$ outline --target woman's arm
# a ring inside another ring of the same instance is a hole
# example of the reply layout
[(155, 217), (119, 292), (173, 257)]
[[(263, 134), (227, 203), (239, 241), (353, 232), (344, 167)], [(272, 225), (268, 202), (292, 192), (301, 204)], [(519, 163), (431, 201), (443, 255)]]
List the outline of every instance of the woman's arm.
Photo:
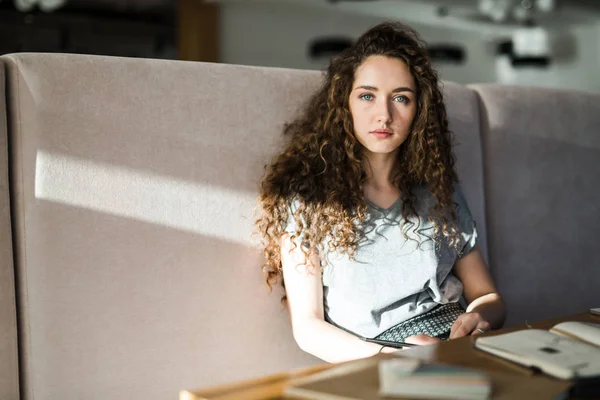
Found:
[(503, 325), (505, 317), (505, 304), (497, 290), (483, 258), (479, 247), (475, 248), (457, 261), (454, 267), (454, 273), (462, 283), (464, 288), (464, 295), (465, 299), (468, 303), (467, 312), (459, 317), (452, 326), (450, 338), (455, 338), (471, 334), (475, 335), (481, 333), (478, 329), (486, 331), (499, 328)]
[[(294, 338), (301, 349), (323, 360), (334, 363), (371, 356), (381, 351), (381, 346), (363, 341), (355, 336), (324, 321), (323, 294), (320, 261), (318, 255), (307, 259), (299, 246), (294, 247), (289, 236), (283, 235), (281, 245), (281, 250), (283, 273)], [(384, 348), (382, 352), (391, 352), (397, 349)]]

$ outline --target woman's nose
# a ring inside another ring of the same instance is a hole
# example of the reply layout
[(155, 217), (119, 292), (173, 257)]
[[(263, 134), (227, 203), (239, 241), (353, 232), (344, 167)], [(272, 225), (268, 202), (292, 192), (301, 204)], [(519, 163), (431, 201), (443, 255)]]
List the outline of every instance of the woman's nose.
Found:
[(392, 119), (391, 107), (388, 101), (381, 101), (377, 109), (377, 115), (376, 113), (377, 122), (380, 123), (389, 123), (393, 120)]

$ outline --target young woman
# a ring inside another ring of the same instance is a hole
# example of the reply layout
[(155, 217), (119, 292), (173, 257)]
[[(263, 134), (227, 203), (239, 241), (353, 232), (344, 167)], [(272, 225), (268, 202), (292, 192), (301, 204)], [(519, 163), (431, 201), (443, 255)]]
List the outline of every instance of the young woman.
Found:
[[(302, 116), (284, 128), (289, 140), (286, 148), (267, 169), (260, 196), (263, 212), (256, 224), (265, 241), (267, 283), (272, 286), (282, 275), (296, 341), (302, 349), (326, 361), (335, 362), (365, 357), (395, 349), (364, 341), (360, 337), (423, 344), (485, 332), (503, 325), (505, 308), (476, 244), (477, 231), (457, 181), (445, 108), (436, 73), (432, 68), (424, 45), (412, 29), (397, 23), (385, 23), (370, 29), (352, 46), (331, 61), (322, 86), (309, 102)], [(463, 296), (468, 305), (466, 313), (458, 303)]]

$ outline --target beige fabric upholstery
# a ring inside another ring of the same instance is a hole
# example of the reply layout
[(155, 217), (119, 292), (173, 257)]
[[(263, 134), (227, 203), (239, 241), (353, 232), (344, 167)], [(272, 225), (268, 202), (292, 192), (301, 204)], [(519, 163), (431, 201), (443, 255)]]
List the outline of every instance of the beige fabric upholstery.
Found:
[(600, 307), (600, 258), (597, 253), (600, 231), (600, 95), (563, 90), (542, 89), (475, 84), (474, 88), (480, 95), (484, 125), (482, 130), (486, 188), (485, 193), (488, 222), (489, 253), (491, 267), (509, 311), (507, 325), (519, 324), (566, 314), (586, 311), (590, 307)]
[[(254, 201), (263, 167), (279, 146), (281, 129), (320, 82), (320, 73), (303, 71), (182, 62), (67, 55), (25, 54), (1, 57), (8, 64), (13, 118), (11, 137), (13, 160), (14, 225), (19, 275), (23, 390), (26, 399), (174, 398), (180, 389), (210, 386), (320, 362), (299, 350), (292, 338), (287, 311), (280, 304), (280, 290), (269, 295), (259, 268), (263, 259), (251, 236)], [(446, 84), (452, 128), (457, 136), (462, 183), (480, 226), (485, 226), (481, 184), (482, 174), (475, 93), (458, 85)]]
[(178, 390), (248, 378), (317, 362), (297, 348), (290, 331), (287, 311), (280, 306), (280, 292), (270, 294), (262, 281), (260, 252), (252, 247), (250, 238), (254, 200), (264, 161), (273, 153), (278, 131), (317, 82), (318, 73), (190, 63), (58, 55), (22, 55), (7, 57), (14, 115), (19, 119), (13, 124), (14, 188), (18, 205), (15, 217), (20, 278), (24, 393), (27, 399), (128, 398), (164, 399), (177, 397)]
[(16, 305), (13, 256), (10, 213), (8, 156), (6, 103), (7, 95), (5, 88), (5, 73), (4, 66), (0, 63), (0, 399), (17, 399), (19, 395), (18, 362)]
[(478, 229), (478, 244), (487, 260), (487, 240), (484, 198), (483, 165), (481, 150), (481, 144), (478, 100), (476, 94), (463, 86), (445, 81), (444, 86), (444, 97), (449, 117), (449, 128), (454, 137), (454, 147), (456, 159), (456, 167), (460, 182)]

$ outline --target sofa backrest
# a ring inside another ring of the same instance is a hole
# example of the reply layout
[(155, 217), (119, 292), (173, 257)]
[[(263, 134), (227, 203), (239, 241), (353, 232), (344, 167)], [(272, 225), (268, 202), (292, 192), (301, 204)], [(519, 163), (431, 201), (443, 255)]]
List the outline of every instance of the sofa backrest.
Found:
[(8, 68), (8, 88), (13, 103), (9, 117), (12, 163), (13, 219), (19, 288), (20, 346), (23, 395), (28, 399), (131, 398), (163, 399), (177, 397), (178, 390), (247, 378), (318, 362), (298, 349), (292, 338), (287, 312), (280, 304), (278, 291), (270, 295), (261, 275), (262, 253), (251, 246), (252, 210), (264, 162), (273, 153), (280, 128), (317, 83), (317, 73), (164, 61), (36, 54), (2, 57)]
[(0, 62), (0, 399), (17, 399), (19, 394), (17, 332), (16, 309), (16, 302), (11, 225), (9, 189), (9, 176), (7, 122), (7, 108), (8, 98), (5, 89), (5, 68)]
[[(7, 68), (12, 207), (18, 294), (22, 393), (26, 399), (174, 398), (181, 389), (208, 386), (321, 362), (299, 350), (292, 337), (287, 311), (280, 304), (281, 291), (268, 292), (261, 273), (262, 255), (251, 236), (254, 204), (263, 167), (281, 145), (281, 129), (321, 82), (318, 72), (227, 65), (75, 55), (21, 54), (0, 57)], [(456, 133), (458, 165), (465, 193), (485, 241), (483, 178), (477, 97), (472, 90), (447, 82), (445, 88), (452, 130)]]
[(600, 235), (600, 94), (557, 89), (487, 85), (470, 85), (478, 94), (481, 105), (485, 190), (490, 264), (499, 289), (506, 301), (508, 311), (507, 326), (586, 311), (590, 308), (600, 306), (600, 258), (597, 252)]

